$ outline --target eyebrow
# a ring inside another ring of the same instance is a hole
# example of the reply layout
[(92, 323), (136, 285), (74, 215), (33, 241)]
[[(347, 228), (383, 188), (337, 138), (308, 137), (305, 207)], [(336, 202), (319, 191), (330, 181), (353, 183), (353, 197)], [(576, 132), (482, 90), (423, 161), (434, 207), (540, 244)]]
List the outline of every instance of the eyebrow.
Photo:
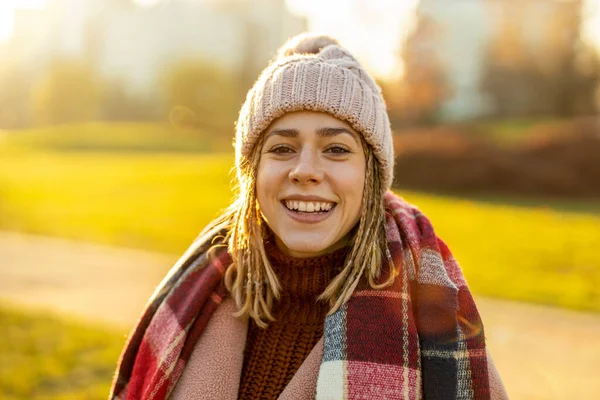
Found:
[[(332, 137), (341, 134), (345, 133), (351, 135), (356, 142), (360, 144), (359, 138), (358, 138), (356, 133), (346, 128), (342, 127), (323, 127), (316, 130), (317, 135), (321, 137)], [(299, 134), (299, 130), (291, 128), (289, 129), (275, 129), (268, 133), (265, 139), (266, 139), (273, 135), (277, 135), (285, 137), (297, 137)]]

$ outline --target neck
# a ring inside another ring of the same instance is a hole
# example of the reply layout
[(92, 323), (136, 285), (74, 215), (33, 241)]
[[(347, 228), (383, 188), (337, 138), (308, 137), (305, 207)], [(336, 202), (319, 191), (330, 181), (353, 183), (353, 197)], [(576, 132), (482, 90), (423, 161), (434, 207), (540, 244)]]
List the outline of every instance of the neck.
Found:
[(341, 248), (323, 255), (311, 257), (294, 257), (284, 253), (272, 242), (266, 242), (265, 246), (270, 263), (281, 284), (282, 291), (281, 297), (278, 302), (280, 306), (285, 303), (290, 303), (290, 306), (307, 302), (314, 304), (316, 300), (324, 291), (333, 278), (341, 271), (348, 248)]

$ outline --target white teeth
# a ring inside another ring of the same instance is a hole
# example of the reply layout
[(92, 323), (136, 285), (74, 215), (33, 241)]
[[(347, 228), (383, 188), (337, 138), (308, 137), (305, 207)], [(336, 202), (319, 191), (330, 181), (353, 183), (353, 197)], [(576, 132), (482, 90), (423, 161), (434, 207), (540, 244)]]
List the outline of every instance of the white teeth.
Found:
[(296, 201), (286, 200), (285, 203), (286, 207), (291, 210), (297, 210), (303, 212), (314, 212), (329, 211), (336, 204), (327, 202), (310, 202)]

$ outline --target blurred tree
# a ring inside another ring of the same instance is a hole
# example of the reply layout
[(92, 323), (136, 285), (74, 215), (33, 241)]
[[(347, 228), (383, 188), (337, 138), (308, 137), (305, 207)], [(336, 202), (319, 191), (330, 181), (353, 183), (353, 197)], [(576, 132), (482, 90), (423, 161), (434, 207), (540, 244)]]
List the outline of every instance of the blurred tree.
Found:
[(434, 20), (421, 12), (417, 12), (417, 18), (415, 28), (407, 38), (402, 50), (401, 57), (404, 67), (404, 74), (400, 81), (383, 83), (383, 89), (392, 122), (396, 125), (431, 123), (437, 121), (442, 103), (448, 98), (450, 91), (445, 75), (445, 69), (440, 57), (436, 52), (435, 44), (440, 33), (440, 28)]
[(127, 91), (127, 84), (115, 81), (106, 85), (102, 95), (101, 113), (102, 119), (113, 121), (138, 121), (159, 120), (162, 116), (162, 110), (159, 105), (157, 100), (152, 96), (142, 98), (141, 96), (132, 94)]
[(226, 134), (230, 138), (241, 101), (238, 90), (236, 77), (230, 72), (204, 60), (181, 60), (173, 65), (163, 74), (164, 99), (167, 112), (171, 120), (176, 126)]
[(541, 115), (552, 115), (569, 116), (594, 113), (597, 109), (595, 96), (600, 80), (600, 64), (597, 52), (581, 40), (582, 22), (582, 2), (578, 0), (550, 3), (543, 21), (543, 29), (538, 32), (537, 40), (531, 40), (531, 36), (527, 34), (527, 21), (541, 4), (537, 3), (524, 4), (512, 2), (496, 3), (494, 6), (503, 8), (503, 13), (509, 16), (500, 25), (498, 33), (490, 44), (484, 64), (484, 71), (481, 82), (481, 90), (489, 95), (495, 105), (496, 116), (503, 117)]
[(30, 100), (31, 78), (27, 72), (19, 65), (11, 63), (2, 63), (0, 66), (0, 129), (14, 129), (27, 127), (30, 123)]
[(36, 122), (43, 125), (50, 124), (57, 124), (84, 121), (94, 119), (98, 116), (101, 98), (101, 87), (98, 78), (92, 69), (86, 64), (76, 60), (64, 60), (55, 60), (44, 73), (40, 81), (33, 89), (33, 111)]
[(246, 19), (243, 24), (244, 33), (243, 34), (242, 56), (244, 68), (240, 71), (238, 93), (239, 98), (243, 100), (248, 92), (251, 88), (265, 65), (266, 60), (262, 59), (259, 51), (257, 51), (257, 46), (263, 41), (262, 38), (267, 37), (269, 33), (267, 29), (258, 22)]

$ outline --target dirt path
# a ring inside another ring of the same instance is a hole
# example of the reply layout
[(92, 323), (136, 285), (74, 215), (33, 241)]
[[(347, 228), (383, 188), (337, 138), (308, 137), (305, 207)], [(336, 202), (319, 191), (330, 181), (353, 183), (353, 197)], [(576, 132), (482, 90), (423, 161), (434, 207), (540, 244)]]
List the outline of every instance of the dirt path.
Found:
[[(177, 257), (173, 256), (42, 237), (0, 232), (0, 298), (29, 306), (46, 309), (106, 323), (128, 332), (148, 298)], [(554, 308), (478, 297), (477, 303), (486, 327), (488, 345), (511, 399), (600, 399), (600, 315), (575, 312)]]

